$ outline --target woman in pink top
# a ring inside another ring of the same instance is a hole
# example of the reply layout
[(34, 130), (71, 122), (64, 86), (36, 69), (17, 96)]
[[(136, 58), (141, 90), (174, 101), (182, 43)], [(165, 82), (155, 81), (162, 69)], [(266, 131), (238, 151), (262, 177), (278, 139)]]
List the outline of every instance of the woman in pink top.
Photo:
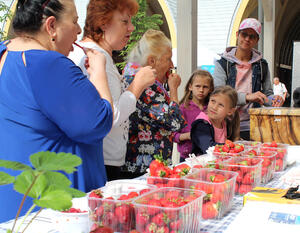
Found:
[(211, 93), (207, 109), (207, 113), (202, 112), (198, 115), (196, 119), (192, 124), (191, 132), (192, 148), (192, 152), (196, 154), (205, 154), (207, 149), (212, 146), (219, 144), (225, 143), (226, 139), (229, 139), (233, 141), (239, 139), (239, 115), (236, 110), (237, 100), (238, 98), (236, 90), (231, 87), (227, 85), (227, 86), (218, 87)]
[(174, 137), (174, 141), (178, 144), (178, 150), (180, 154), (180, 162), (184, 161), (192, 151), (192, 144), (190, 135), (191, 125), (196, 118), (199, 114), (201, 112), (206, 110), (209, 99), (210, 94), (214, 88), (213, 79), (211, 75), (208, 71), (202, 70), (195, 70), (191, 76), (185, 87), (185, 94), (180, 103), (180, 109), (184, 117), (187, 122), (187, 126), (180, 131), (175, 133)]

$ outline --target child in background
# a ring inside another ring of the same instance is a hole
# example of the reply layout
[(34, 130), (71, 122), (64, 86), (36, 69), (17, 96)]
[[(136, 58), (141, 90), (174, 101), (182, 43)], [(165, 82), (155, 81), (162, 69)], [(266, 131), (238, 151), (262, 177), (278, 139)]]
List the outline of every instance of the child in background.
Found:
[(236, 108), (238, 98), (236, 90), (231, 87), (227, 85), (227, 86), (218, 87), (211, 93), (207, 109), (207, 113), (202, 112), (197, 116), (195, 121), (192, 124), (191, 133), (192, 147), (192, 152), (199, 155), (205, 154), (207, 149), (211, 146), (215, 146), (216, 144), (220, 144), (225, 143), (226, 139), (234, 141), (239, 139), (240, 126), (239, 118), (239, 114)]
[(180, 162), (184, 161), (192, 151), (192, 144), (190, 135), (191, 125), (192, 123), (201, 112), (206, 110), (209, 98), (210, 93), (213, 91), (214, 87), (213, 79), (211, 74), (207, 71), (203, 70), (196, 70), (191, 76), (185, 87), (185, 94), (180, 103), (180, 109), (182, 113), (188, 124), (185, 128), (180, 131), (175, 133), (174, 137), (174, 141), (178, 144), (178, 150), (180, 154)]

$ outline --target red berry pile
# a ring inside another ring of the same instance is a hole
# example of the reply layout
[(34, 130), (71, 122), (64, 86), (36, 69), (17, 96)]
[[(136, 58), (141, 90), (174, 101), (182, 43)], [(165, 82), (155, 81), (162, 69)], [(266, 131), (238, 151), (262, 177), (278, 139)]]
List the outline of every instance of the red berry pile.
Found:
[(274, 141), (270, 143), (264, 143), (262, 144), (260, 149), (265, 152), (274, 151), (277, 153), (276, 156), (276, 160), (275, 171), (281, 171), (285, 169), (287, 162), (287, 148), (285, 144), (279, 144)]
[(89, 195), (88, 201), (89, 205), (89, 218), (93, 223), (90, 230), (92, 232), (111, 232), (129, 232), (135, 228), (134, 210), (131, 203), (133, 199), (137, 197), (150, 191), (149, 188), (138, 191), (139, 192), (133, 191), (126, 194), (121, 194), (117, 197), (104, 197), (101, 190), (93, 190)]
[(237, 154), (243, 151), (244, 151), (244, 145), (242, 144), (236, 144), (230, 140), (226, 140), (224, 145), (216, 145), (214, 149), (213, 154), (216, 155), (233, 154)]
[[(204, 194), (202, 192), (172, 188), (164, 188), (150, 194), (137, 199), (132, 203), (135, 207), (136, 230), (144, 233), (170, 233), (187, 232), (188, 227), (191, 227), (198, 222), (200, 214), (196, 209), (201, 208), (202, 199), (198, 198)], [(193, 206), (188, 206), (191, 201)], [(189, 215), (189, 218), (185, 217)]]
[(155, 159), (149, 164), (150, 175), (147, 179), (147, 183), (155, 185), (160, 188), (163, 187), (184, 187), (184, 183), (182, 179), (181, 178), (186, 175), (190, 172), (191, 168), (189, 165), (185, 164), (180, 164), (171, 169), (162, 158), (163, 157), (155, 155), (154, 157)]
[(246, 152), (242, 153), (242, 156), (244, 156), (252, 158), (259, 158), (263, 159), (261, 173), (261, 179), (262, 183), (266, 183), (270, 181), (273, 177), (275, 172), (276, 154), (275, 152), (269, 151), (261, 151), (258, 149), (251, 149), (253, 150), (245, 151)]
[(78, 208), (72, 208), (74, 207), (70, 208), (69, 210), (63, 211), (61, 212), (68, 213), (83, 213), (88, 212), (86, 210), (84, 211)]
[(229, 171), (233, 171), (238, 173), (238, 175), (236, 179), (235, 192), (241, 195), (243, 195), (250, 191), (260, 183), (261, 179), (261, 167), (262, 159), (258, 158), (231, 157), (232, 158), (225, 161), (224, 164), (224, 169)]
[(186, 186), (191, 189), (204, 191), (206, 194), (203, 201), (202, 212), (202, 216), (204, 219), (219, 218), (223, 216), (231, 207), (232, 202), (234, 194), (234, 187), (236, 174), (232, 172), (228, 172), (215, 169), (203, 168), (191, 174), (186, 177)]

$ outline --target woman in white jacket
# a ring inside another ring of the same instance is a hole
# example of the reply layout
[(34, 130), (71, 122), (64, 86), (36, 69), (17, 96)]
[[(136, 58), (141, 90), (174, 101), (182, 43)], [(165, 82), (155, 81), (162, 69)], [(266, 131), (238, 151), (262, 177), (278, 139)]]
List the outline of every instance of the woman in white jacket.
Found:
[[(88, 6), (83, 38), (79, 43), (83, 47), (94, 49), (104, 53), (106, 60), (106, 69), (109, 85), (113, 100), (114, 114), (114, 119), (112, 129), (108, 135), (104, 138), (103, 145), (103, 149), (104, 159), (108, 180), (120, 179), (120, 168), (125, 162), (126, 146), (128, 138), (129, 118), (130, 114), (134, 112), (136, 108), (136, 102), (145, 88), (153, 84), (155, 80), (155, 75), (156, 71), (149, 66), (141, 69), (137, 74), (133, 82), (128, 86), (119, 72), (113, 61), (112, 56), (112, 51), (123, 49), (126, 45), (134, 28), (131, 22), (131, 17), (136, 14), (139, 6), (136, 0), (117, 0), (113, 1), (109, 0), (98, 1), (94, 0), (90, 0)], [(86, 73), (85, 67), (86, 55), (80, 48), (74, 48), (74, 51), (68, 56)]]

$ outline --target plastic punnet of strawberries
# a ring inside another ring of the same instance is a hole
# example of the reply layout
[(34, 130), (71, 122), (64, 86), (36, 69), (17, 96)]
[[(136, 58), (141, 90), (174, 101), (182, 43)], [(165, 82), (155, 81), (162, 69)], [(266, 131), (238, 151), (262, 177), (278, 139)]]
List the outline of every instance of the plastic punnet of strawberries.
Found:
[(187, 188), (194, 190), (202, 190), (207, 194), (204, 198), (202, 210), (202, 217), (205, 219), (220, 218), (228, 211), (229, 211), (232, 205), (234, 194), (234, 188), (237, 174), (235, 172), (223, 171), (218, 169), (210, 168), (203, 168), (194, 172), (186, 177), (185, 183)]
[(136, 230), (140, 232), (199, 232), (201, 221), (201, 215), (202, 199), (205, 194), (201, 191), (177, 188), (166, 187), (166, 188), (157, 189), (145, 195), (134, 200), (133, 205), (135, 209)]
[(286, 144), (276, 143), (278, 142), (274, 141), (270, 143), (263, 143), (260, 148), (260, 150), (266, 152), (271, 151), (275, 151), (276, 153), (276, 160), (275, 171), (282, 171), (286, 168), (287, 162), (287, 151), (288, 145)]
[(163, 187), (179, 187), (184, 188), (184, 182), (182, 178), (183, 177), (185, 176), (190, 172), (191, 168), (190, 166), (184, 163), (180, 164), (177, 165), (172, 168), (168, 166), (166, 162), (162, 157), (161, 155), (154, 155), (154, 160), (150, 163), (149, 168), (150, 172), (150, 176), (147, 177), (147, 183), (155, 185), (160, 188)]
[(213, 155), (217, 157), (222, 156), (238, 156), (245, 148), (243, 144), (237, 144), (233, 142), (230, 140), (226, 140), (224, 144), (225, 145), (216, 145), (213, 152)]
[(134, 210), (132, 204), (133, 199), (150, 191), (149, 187), (138, 191), (132, 191), (126, 194), (125, 193), (115, 196), (110, 196), (104, 197), (103, 191), (99, 189), (91, 191), (89, 194), (88, 200), (89, 212), (90, 232), (96, 233), (103, 232), (101, 233), (120, 232), (129, 232), (135, 230), (135, 221)]

